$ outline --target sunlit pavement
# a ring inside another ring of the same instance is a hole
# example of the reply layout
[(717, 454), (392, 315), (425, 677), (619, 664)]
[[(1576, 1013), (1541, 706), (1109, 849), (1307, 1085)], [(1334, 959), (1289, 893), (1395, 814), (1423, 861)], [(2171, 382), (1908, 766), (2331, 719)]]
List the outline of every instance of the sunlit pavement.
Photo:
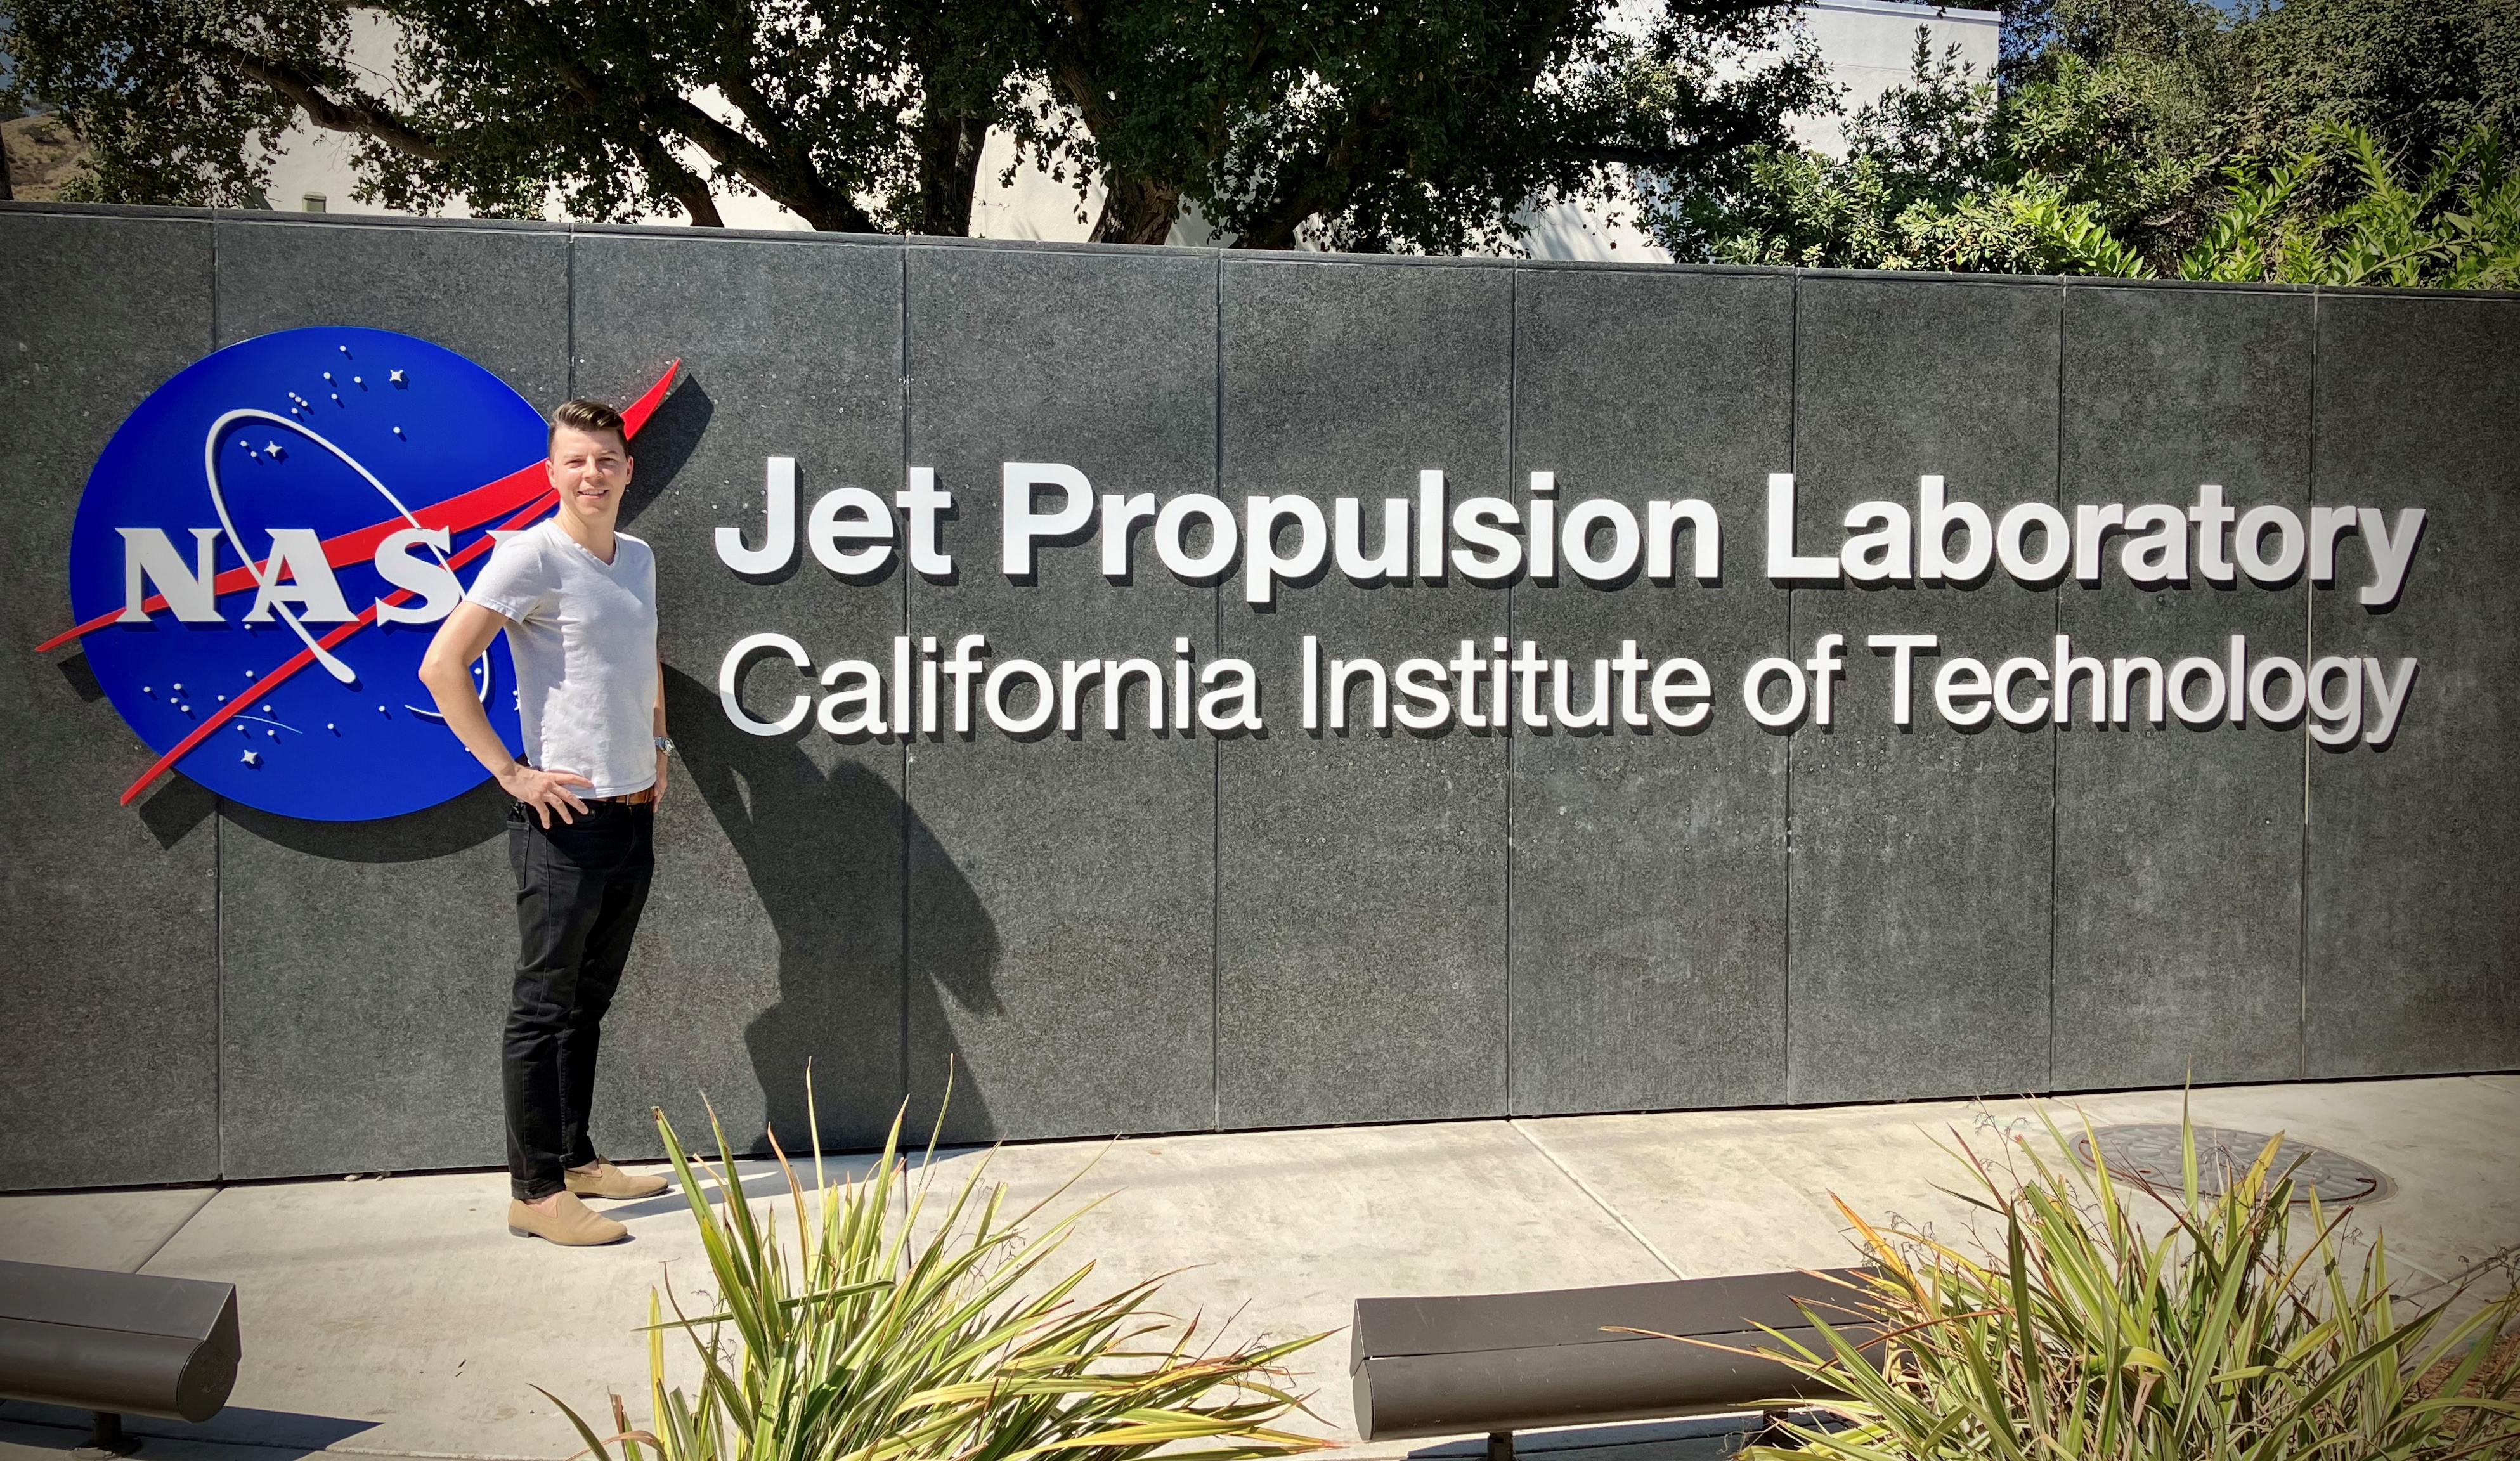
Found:
[[(1852, 1256), (1832, 1193), (1864, 1214), (1964, 1233), (1963, 1169), (1935, 1143), (1998, 1150), (2001, 1132), (2037, 1127), (2031, 1104), (2009, 1101), (1537, 1119), (1054, 1143), (939, 1155), (937, 1180), (954, 1184), (983, 1159), (1018, 1201), (1041, 1197), (1092, 1164), (1062, 1203), (1103, 1196), (1065, 1250), (1106, 1285), (1172, 1270), (1169, 1305), (1244, 1340), (1341, 1329), (1359, 1296), (1513, 1291), (1832, 1265)], [(283, 1461), (311, 1452), (432, 1458), (563, 1458), (581, 1447), (539, 1385), (589, 1414), (608, 1414), (608, 1390), (645, 1415), (647, 1295), (666, 1275), (688, 1300), (709, 1287), (691, 1219), (679, 1195), (611, 1207), (634, 1238), (609, 1250), (564, 1251), (506, 1233), (504, 1173), (461, 1173), (0, 1197), (0, 1257), (223, 1280), (237, 1284), (246, 1359), (228, 1411), (203, 1426), (132, 1419), (146, 1456), (167, 1461)], [(2394, 1270), (2413, 1290), (2495, 1269), (2520, 1238), (2520, 1076), (2491, 1075), (2209, 1089), (2191, 1097), (2198, 1122), (2285, 1134), (2380, 1167), (2398, 1188), (2354, 1215), (2358, 1230), (2383, 1230)], [(1342, 1332), (1308, 1353), (1318, 1431), (1363, 1455), (1467, 1449), (1424, 1440), (1355, 1445)], [(1619, 1443), (1622, 1460), (1719, 1454), (1721, 1424), (1698, 1423), (1526, 1439), (1527, 1450)], [(13, 1402), (0, 1406), (0, 1461), (58, 1455), (84, 1439), (84, 1417)], [(2060, 1122), (2176, 1121), (2182, 1097), (2174, 1090), (2045, 1102)], [(753, 1162), (742, 1172), (763, 1204), (786, 1193), (775, 1166)]]

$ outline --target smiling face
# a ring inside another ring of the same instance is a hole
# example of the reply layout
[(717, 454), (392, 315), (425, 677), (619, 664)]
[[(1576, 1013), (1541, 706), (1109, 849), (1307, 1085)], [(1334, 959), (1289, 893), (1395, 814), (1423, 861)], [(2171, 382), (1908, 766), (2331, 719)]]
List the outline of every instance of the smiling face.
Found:
[(560, 511), (592, 527), (609, 530), (618, 515), (621, 498), (632, 477), (633, 463), (624, 444), (613, 433), (562, 427), (553, 432), (546, 465), (549, 481), (560, 497)]

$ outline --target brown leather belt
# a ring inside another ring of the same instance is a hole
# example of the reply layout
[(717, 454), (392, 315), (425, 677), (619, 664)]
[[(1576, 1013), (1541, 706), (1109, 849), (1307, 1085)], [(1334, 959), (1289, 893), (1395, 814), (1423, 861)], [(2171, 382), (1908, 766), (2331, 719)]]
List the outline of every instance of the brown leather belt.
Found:
[(634, 805), (653, 803), (657, 797), (656, 789), (652, 785), (639, 791), (615, 797), (595, 799), (590, 799), (600, 802), (608, 802)]

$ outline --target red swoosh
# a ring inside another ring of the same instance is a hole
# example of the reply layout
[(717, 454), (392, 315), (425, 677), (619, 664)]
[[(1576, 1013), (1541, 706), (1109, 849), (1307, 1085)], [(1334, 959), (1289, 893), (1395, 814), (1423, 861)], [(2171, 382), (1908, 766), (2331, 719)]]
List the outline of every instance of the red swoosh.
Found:
[[(159, 758), (120, 796), (119, 803), (127, 805), (145, 789), (252, 702), (253, 697), (240, 697), (220, 708)], [(643, 395), (623, 412), (626, 435), (635, 436), (661, 401), (681, 362), (677, 358)], [(256, 681), (257, 695), (268, 691), (315, 662), (312, 650), (302, 650)], [(338, 625), (318, 641), (328, 651), (374, 622), (377, 607), (374, 603), (350, 621)], [(557, 495), (546, 488), (525, 507), (493, 531), (521, 527), (557, 504)], [(459, 502), (481, 499), (541, 469), (539, 463), (436, 506), (443, 510)], [(364, 529), (326, 541), (328, 563), (351, 561), (333, 557), (334, 546), (372, 533), (377, 541), (404, 523), (400, 516)], [(497, 540), (486, 534), (449, 557), (449, 567), (461, 567), (491, 549)], [(398, 605), (415, 597), (411, 590), (398, 590), (382, 602)], [(74, 634), (118, 616), (118, 611), (77, 630)], [(429, 509), (414, 514), (432, 526)], [(220, 575), (222, 586), (230, 575)]]

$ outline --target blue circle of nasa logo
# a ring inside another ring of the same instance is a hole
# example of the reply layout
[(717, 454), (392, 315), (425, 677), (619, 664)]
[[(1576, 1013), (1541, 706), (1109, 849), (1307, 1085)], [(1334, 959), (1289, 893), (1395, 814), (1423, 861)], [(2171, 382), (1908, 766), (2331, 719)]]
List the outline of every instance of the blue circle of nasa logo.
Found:
[[(121, 424), (96, 464), (81, 498), (69, 549), (69, 588), (76, 628), (95, 676), (123, 719), (161, 758), (123, 797), (126, 802), (169, 767), (223, 797), (274, 813), (326, 822), (378, 819), (425, 809), (482, 783), (487, 773), (446, 726), (416, 673), (427, 646), (502, 531), (523, 527), (549, 510), (543, 420), (517, 391), (473, 361), (421, 339), (374, 329), (322, 327), (268, 334), (221, 349), (166, 381)], [(504, 638), (472, 665), (474, 688), (509, 748), (521, 745)]]

